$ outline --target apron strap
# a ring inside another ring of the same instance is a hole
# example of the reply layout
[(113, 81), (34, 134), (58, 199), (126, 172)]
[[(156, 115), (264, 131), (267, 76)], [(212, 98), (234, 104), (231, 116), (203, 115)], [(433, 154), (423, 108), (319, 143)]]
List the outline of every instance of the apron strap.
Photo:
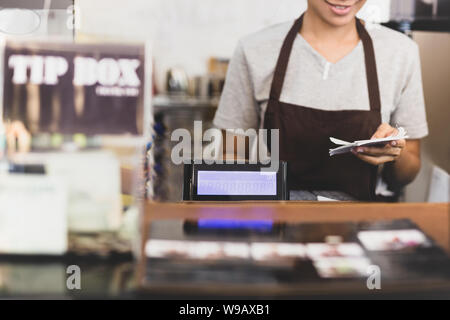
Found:
[[(370, 104), (371, 111), (381, 111), (381, 102), (378, 78), (374, 48), (372, 39), (364, 26), (359, 19), (356, 19), (356, 25), (358, 33), (362, 41), (364, 49), (367, 81)], [(275, 70), (270, 93), (270, 99), (272, 100), (279, 101), (283, 87), (289, 61), (293, 46), (298, 33), (302, 28), (304, 14), (296, 20), (284, 41), (280, 52)]]
[(280, 98), (290, 57), (293, 45), (298, 33), (301, 29), (303, 22), (303, 13), (295, 22), (293, 26), (285, 39), (280, 52), (275, 70), (270, 94), (270, 99), (278, 101)]
[(357, 17), (356, 22), (358, 33), (363, 43), (365, 55), (366, 74), (369, 96), (371, 110), (381, 112), (381, 102), (379, 85), (376, 62), (375, 52), (372, 39), (364, 26), (361, 21)]

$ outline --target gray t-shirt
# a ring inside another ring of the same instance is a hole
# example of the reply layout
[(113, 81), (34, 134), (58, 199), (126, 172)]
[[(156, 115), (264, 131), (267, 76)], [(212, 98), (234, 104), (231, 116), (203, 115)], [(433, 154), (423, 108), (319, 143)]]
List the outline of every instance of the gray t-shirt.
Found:
[[(364, 50), (361, 40), (352, 52), (336, 63), (330, 63), (322, 56), (299, 34), (294, 44), (280, 100), (287, 103), (325, 110), (370, 110), (364, 58)], [(257, 129), (263, 127), (264, 114), (267, 107), (274, 70), (282, 44), (294, 21), (292, 21), (271, 27), (246, 37), (240, 41), (230, 64), (224, 89), (214, 121), (215, 126), (222, 129)], [(379, 80), (382, 108), (382, 121), (391, 125), (404, 127), (411, 139), (420, 139), (428, 135), (428, 128), (425, 110), (419, 52), (417, 44), (405, 35), (382, 26), (368, 26), (367, 30), (373, 39)], [(328, 192), (310, 190), (290, 194), (294, 200), (310, 200), (322, 196), (340, 200), (352, 200), (348, 195), (336, 193), (332, 195)], [(384, 194), (387, 190), (381, 178), (378, 183), (377, 194)]]
[[(361, 40), (353, 51), (335, 64), (328, 62), (299, 34), (294, 44), (280, 100), (287, 103), (325, 110), (370, 110), (367, 85), (363, 46)], [(275, 66), (283, 42), (293, 22), (288, 22), (273, 26), (246, 37), (240, 41), (230, 64), (224, 89), (214, 121), (214, 125), (222, 129), (237, 129), (262, 128)], [(427, 136), (428, 132), (424, 102), (419, 52), (417, 44), (405, 35), (379, 25), (367, 29), (374, 42), (382, 105), (382, 121), (391, 125), (404, 127), (411, 139), (419, 139)]]

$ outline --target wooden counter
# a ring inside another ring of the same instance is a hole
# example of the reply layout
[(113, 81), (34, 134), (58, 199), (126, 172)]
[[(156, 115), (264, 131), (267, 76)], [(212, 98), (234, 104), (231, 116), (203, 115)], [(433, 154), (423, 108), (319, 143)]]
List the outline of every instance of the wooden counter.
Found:
[(417, 203), (388, 204), (356, 203), (340, 203), (295, 202), (231, 202), (221, 203), (217, 202), (163, 203), (148, 202), (145, 206), (145, 212), (146, 226), (151, 220), (166, 219), (197, 219), (202, 218), (241, 219), (245, 220), (258, 219), (265, 219), (284, 222), (350, 222), (403, 219), (410, 219), (437, 242), (448, 252), (450, 252), (450, 212), (448, 203), (436, 204)]
[[(450, 252), (449, 223), (450, 219), (449, 204), (381, 204), (353, 203), (281, 202), (231, 202), (221, 203), (217, 202), (159, 203), (150, 202), (145, 204), (145, 212), (142, 251), (144, 247), (144, 242), (148, 237), (149, 224), (154, 220), (217, 219), (250, 220), (254, 219), (293, 223), (310, 222), (353, 222), (410, 219), (447, 251)], [(145, 274), (147, 266), (147, 259), (142, 259), (138, 269), (138, 274), (140, 289), (147, 294), (154, 297), (199, 298), (234, 298), (238, 297), (263, 298), (314, 298), (319, 297), (324, 298), (367, 298), (371, 299), (375, 297), (390, 298), (402, 298), (420, 295), (427, 297), (433, 296), (442, 297), (450, 297), (450, 278), (436, 279), (425, 279), (420, 277), (406, 281), (395, 281), (383, 284), (382, 292), (368, 291), (365, 282), (357, 283), (349, 281), (343, 281), (320, 283), (308, 283), (284, 285), (276, 284), (233, 285), (223, 284), (217, 285), (156, 284), (149, 285), (145, 280)]]

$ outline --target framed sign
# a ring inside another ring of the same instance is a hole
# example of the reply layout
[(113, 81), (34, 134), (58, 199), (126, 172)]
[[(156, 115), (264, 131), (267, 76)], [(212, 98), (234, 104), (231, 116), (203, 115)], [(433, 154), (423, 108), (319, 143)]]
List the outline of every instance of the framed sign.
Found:
[(21, 121), (31, 133), (54, 132), (69, 134), (81, 133), (89, 135), (102, 134), (142, 134), (145, 81), (145, 45), (113, 45), (29, 42), (25, 43), (6, 42), (4, 56), (4, 77), (3, 116), (6, 121)]

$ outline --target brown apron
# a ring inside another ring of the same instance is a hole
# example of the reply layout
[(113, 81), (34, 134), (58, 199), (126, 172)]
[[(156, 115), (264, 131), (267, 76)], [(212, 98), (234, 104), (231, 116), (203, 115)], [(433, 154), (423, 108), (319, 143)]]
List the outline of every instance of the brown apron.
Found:
[(279, 159), (288, 162), (288, 182), (290, 190), (323, 190), (342, 191), (360, 200), (368, 201), (376, 200), (375, 191), (378, 167), (369, 164), (357, 158), (352, 153), (330, 157), (328, 149), (337, 147), (330, 142), (329, 137), (334, 137), (348, 141), (368, 139), (374, 134), (381, 123), (381, 105), (374, 49), (372, 39), (361, 22), (356, 18), (357, 30), (364, 46), (366, 70), (370, 104), (370, 111), (351, 110), (337, 111), (325, 111), (281, 102), (280, 97), (293, 44), (302, 26), (303, 15), (294, 24), (283, 44), (278, 60), (273, 79), (267, 110), (265, 114), (264, 127), (268, 129), (279, 129), (280, 139), (279, 144), (280, 152)]

